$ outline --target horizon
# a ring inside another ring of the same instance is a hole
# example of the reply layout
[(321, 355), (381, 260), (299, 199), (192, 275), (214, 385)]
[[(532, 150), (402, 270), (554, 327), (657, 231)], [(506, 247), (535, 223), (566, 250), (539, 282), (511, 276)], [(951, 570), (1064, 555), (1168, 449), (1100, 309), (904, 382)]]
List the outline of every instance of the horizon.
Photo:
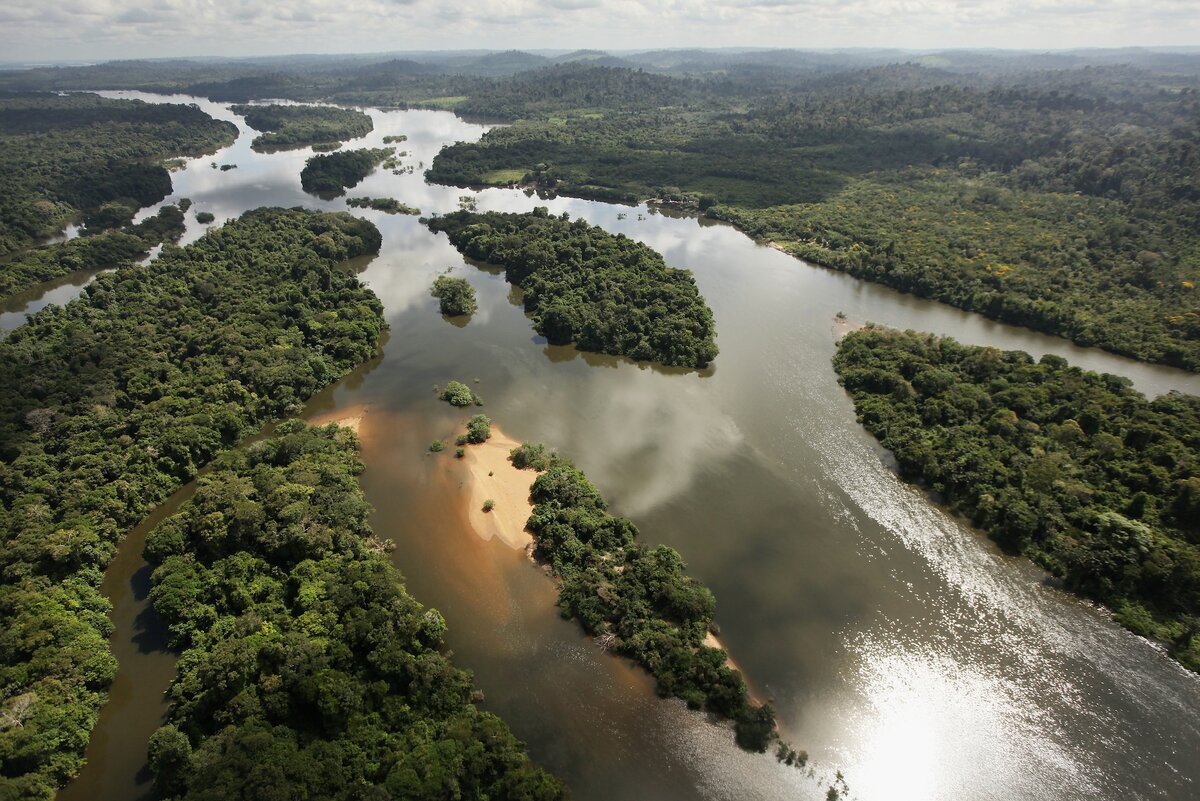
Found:
[(593, 49), (607, 52), (698, 49), (901, 50), (1011, 50), (1040, 52), (1133, 47), (1152, 49), (1199, 46), (1200, 6), (1187, 0), (1158, 0), (1150, 9), (1131, 0), (918, 0), (851, 0), (839, 3), (819, 0), (653, 0), (637, 3), (626, 0), (503, 0), (482, 10), (465, 3), (424, 0), (300, 0), (285, 7), (267, 7), (245, 0), (224, 2), (71, 0), (51, 7), (0, 7), (0, 41), (9, 64), (97, 63), (116, 60), (244, 58), (299, 55), (352, 55), (407, 52), (546, 50), (545, 43), (570, 42), (561, 50)]
[(203, 62), (251, 62), (267, 60), (307, 59), (321, 60), (352, 59), (401, 59), (419, 62), (421, 57), (452, 56), (467, 58), (509, 53), (556, 59), (579, 53), (590, 53), (618, 58), (661, 52), (666, 53), (697, 52), (734, 55), (777, 51), (800, 53), (866, 55), (874, 53), (918, 57), (943, 54), (966, 53), (1024, 56), (1056, 56), (1134, 53), (1154, 53), (1188, 55), (1200, 55), (1200, 44), (1170, 45), (1086, 46), (1051, 48), (959, 47), (912, 47), (856, 46), (819, 48), (776, 46), (751, 46), (615, 48), (588, 47), (572, 48), (487, 48), (471, 47), (411, 50), (300, 52), (223, 55), (208, 53), (162, 56), (127, 56), (115, 58), (80, 59), (0, 59), (0, 68), (11, 69), (30, 68), (81, 67), (128, 62), (192, 63)]

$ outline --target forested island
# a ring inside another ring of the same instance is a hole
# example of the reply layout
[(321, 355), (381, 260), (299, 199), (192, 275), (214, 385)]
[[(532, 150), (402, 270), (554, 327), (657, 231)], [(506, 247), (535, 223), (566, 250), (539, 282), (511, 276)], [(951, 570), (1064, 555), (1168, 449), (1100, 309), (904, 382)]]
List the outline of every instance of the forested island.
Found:
[(334, 268), (341, 260), (378, 251), (381, 235), (369, 222), (344, 215), (261, 208), (210, 232), (184, 249), (169, 247), (147, 265), (128, 264), (88, 285), (85, 297), (63, 306), (47, 306), (0, 343), (0, 537), (0, 685), (6, 689), (0, 703), (0, 798), (44, 800), (75, 773), (117, 664), (108, 649), (109, 604), (97, 588), (123, 534), (213, 457), (271, 419), (294, 410), (315, 391), (374, 354), (384, 323), (379, 301), (354, 276)]
[(253, 140), (252, 148), (260, 152), (304, 147), (312, 145), (327, 145), (364, 136), (373, 131), (373, 122), (368, 115), (360, 111), (335, 107), (302, 105), (296, 106), (271, 104), (267, 105), (232, 105), (231, 111), (244, 117), (248, 125), (262, 133)]
[(666, 365), (703, 368), (717, 356), (713, 318), (689, 271), (668, 267), (656, 251), (623, 235), (613, 235), (582, 220), (571, 221), (566, 214), (551, 217), (543, 206), (525, 214), (479, 213), (464, 210), (425, 220), (431, 231), (445, 232), (457, 249), (468, 257), (505, 267), (506, 280), (522, 288), (524, 309), (532, 314), (535, 330), (553, 344), (573, 343), (581, 350), (661, 362)]
[(438, 299), (441, 313), (448, 316), (458, 316), (472, 314), (477, 310), (476, 292), (466, 279), (448, 277), (443, 275), (438, 277), (431, 288), (431, 295)]
[(734, 721), (737, 744), (748, 750), (762, 752), (777, 738), (772, 706), (751, 701), (741, 674), (727, 666), (725, 651), (706, 644), (715, 611), (715, 597), (700, 581), (684, 574), (684, 564), (678, 552), (666, 546), (650, 548), (637, 540), (638, 530), (630, 520), (612, 515), (596, 487), (571, 463), (547, 452), (543, 445), (527, 443), (511, 451), (513, 466), (540, 471), (530, 494), (535, 507), (527, 525), (535, 536), (535, 557), (547, 564), (559, 583), (559, 603), (564, 615), (578, 620), (603, 648), (633, 659), (655, 676), (659, 694), (681, 698), (693, 709), (703, 709)]
[(152, 532), (146, 543), (146, 558), (155, 567), (151, 596), (156, 610), (169, 627), (172, 646), (181, 650), (180, 668), (169, 692), (168, 722), (150, 738), (150, 763), (162, 798), (195, 799), (319, 798), (496, 799), (551, 801), (567, 797), (563, 783), (531, 764), (521, 744), (498, 717), (474, 707), (471, 675), (455, 668), (442, 652), (443, 617), (412, 600), (388, 556), (389, 547), (373, 536), (367, 519), (370, 509), (355, 477), (362, 469), (353, 432), (335, 425), (318, 428), (293, 420), (278, 426), (272, 438), (222, 455), (186, 506)]
[(335, 197), (344, 194), (345, 189), (354, 187), (390, 156), (394, 151), (390, 148), (373, 149), (366, 148), (357, 150), (343, 151), (316, 155), (308, 159), (301, 173), (301, 185), (306, 192), (325, 197)]
[(369, 208), (391, 214), (417, 215), (421, 213), (420, 209), (409, 206), (393, 198), (382, 198), (356, 197), (346, 199), (347, 206), (354, 208)]
[(902, 475), (929, 487), (1004, 547), (1027, 554), (1078, 593), (1108, 605), (1126, 628), (1169, 644), (1172, 655), (1187, 667), (1200, 671), (1200, 398), (1173, 392), (1149, 401), (1120, 377), (1083, 371), (1050, 354), (1036, 362), (1025, 353), (966, 346), (927, 334), (870, 328), (848, 334), (840, 343), (833, 362), (864, 426), (895, 455)]
[[(163, 160), (212, 152), (233, 142), (238, 129), (230, 123), (216, 120), (192, 106), (106, 99), (92, 94), (53, 95), (28, 93), (0, 95), (0, 256), (29, 246), (60, 231), (67, 223), (84, 218), (94, 232), (129, 222), (137, 209), (160, 201), (171, 192), (171, 179)], [(7, 271), (9, 265), (0, 263), (0, 273)]]
[(184, 213), (180, 207), (162, 206), (157, 214), (136, 224), (128, 223), (120, 230), (101, 230), (99, 234), (81, 236), (68, 241), (25, 251), (15, 255), (0, 266), (0, 298), (22, 291), (37, 283), (46, 281), (76, 272), (96, 270), (147, 256), (152, 247), (165, 241), (177, 241), (185, 231)]

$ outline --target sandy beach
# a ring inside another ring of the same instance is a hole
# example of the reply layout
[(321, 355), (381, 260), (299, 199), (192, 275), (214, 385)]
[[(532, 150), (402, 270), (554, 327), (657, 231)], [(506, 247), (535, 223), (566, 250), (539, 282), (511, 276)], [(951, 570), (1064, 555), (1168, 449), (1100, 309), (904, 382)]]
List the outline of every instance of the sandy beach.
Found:
[[(470, 525), (484, 540), (497, 538), (514, 549), (525, 549), (532, 541), (532, 535), (524, 529), (533, 508), (528, 496), (537, 474), (534, 470), (518, 470), (508, 459), (510, 450), (521, 444), (507, 436), (494, 423), (491, 428), (491, 438), (482, 444), (465, 446), (466, 454), (461, 460), (453, 459), (466, 469), (463, 484), (467, 492)], [(489, 499), (495, 502), (491, 512), (483, 512), (483, 504)]]
[(357, 406), (317, 416), (309, 420), (310, 425), (321, 426), (332, 423), (353, 430), (356, 434), (360, 434), (364, 419), (368, 411), (365, 406)]

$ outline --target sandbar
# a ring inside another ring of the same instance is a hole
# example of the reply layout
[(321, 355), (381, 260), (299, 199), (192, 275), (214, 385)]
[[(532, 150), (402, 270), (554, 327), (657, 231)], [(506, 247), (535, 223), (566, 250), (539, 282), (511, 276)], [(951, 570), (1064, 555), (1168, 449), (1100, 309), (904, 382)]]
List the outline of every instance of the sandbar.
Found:
[[(494, 423), (491, 428), (491, 436), (485, 443), (465, 446), (465, 455), (461, 461), (467, 473), (464, 483), (468, 498), (469, 522), (478, 535), (486, 540), (496, 538), (515, 550), (525, 550), (533, 541), (531, 533), (526, 530), (526, 524), (533, 510), (530, 494), (531, 488), (538, 475), (536, 471), (516, 469), (509, 460), (509, 451), (521, 444), (507, 436)], [(488, 499), (495, 502), (491, 512), (483, 512), (483, 506)]]

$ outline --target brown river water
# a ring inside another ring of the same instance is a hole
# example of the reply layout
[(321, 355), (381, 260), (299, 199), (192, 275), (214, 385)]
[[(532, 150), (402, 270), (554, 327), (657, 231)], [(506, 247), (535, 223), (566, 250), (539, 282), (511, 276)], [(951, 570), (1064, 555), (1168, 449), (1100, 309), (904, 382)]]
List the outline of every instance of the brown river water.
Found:
[[(378, 357), (312, 400), (306, 413), (315, 420), (362, 414), (363, 481), (377, 533), (396, 541), (395, 559), (416, 598), (443, 611), (457, 664), (473, 670), (489, 709), (504, 717), (539, 762), (567, 780), (581, 801), (821, 799), (836, 770), (843, 772), (853, 797), (867, 801), (958, 801), (978, 799), (1190, 799), (1200, 797), (1200, 683), (1154, 646), (1114, 625), (1105, 612), (1056, 589), (1027, 561), (1002, 555), (983, 537), (896, 477), (887, 454), (859, 426), (830, 366), (836, 334), (835, 315), (955, 336), (964, 342), (1061, 355), (1081, 366), (1128, 376), (1143, 392), (1200, 391), (1200, 376), (1137, 363), (815, 268), (753, 243), (729, 226), (571, 198), (541, 201), (516, 190), (467, 191), (427, 185), (420, 173), (444, 143), (478, 138), (487, 128), (442, 112), (370, 110), (376, 131), (348, 146), (379, 146), (384, 135), (403, 133), (413, 175), (378, 171), (348, 194), (395, 197), (428, 213), (452, 211), (464, 193), (475, 196), (480, 209), (526, 210), (540, 204), (636, 238), (662, 252), (669, 264), (690, 268), (715, 315), (721, 354), (707, 372), (665, 370), (548, 345), (535, 334), (501, 273), (466, 264), (443, 236), (433, 236), (413, 218), (363, 211), (384, 233), (382, 254), (352, 266), (382, 299), (390, 331)], [(811, 755), (812, 774), (737, 750), (729, 730), (656, 695), (645, 673), (602, 652), (556, 612), (554, 585), (517, 550), (478, 537), (468, 526), (462, 478), (450, 455), (427, 455), (428, 442), (452, 435), (465, 416), (436, 401), (431, 388), (451, 378), (477, 383), (487, 413), (514, 438), (542, 441), (579, 463), (619, 513), (636, 521), (646, 542), (672, 545), (716, 595), (722, 639), (758, 696), (773, 699), (784, 735)], [(146, 528), (187, 499), (186, 487), (127, 538), (104, 581), (117, 629), (112, 642), (121, 667), (77, 780), (58, 794), (61, 801), (153, 798), (145, 766), (146, 739), (159, 722), (174, 663), (145, 600), (148, 580), (140, 552)], [(174, 174), (175, 196), (193, 198), (187, 241), (204, 233), (193, 212), (212, 211), (220, 221), (261, 205), (344, 208), (301, 192), (298, 174), (309, 151), (253, 154), (245, 125), (224, 107), (201, 99), (109, 93), (161, 102), (192, 102), (244, 128), (237, 143)], [(464, 326), (440, 317), (428, 286), (447, 267), (477, 288), (480, 309)], [(77, 275), (28, 303), (65, 302), (88, 278)], [(5, 308), (0, 329), (20, 323), (22, 307)]]

